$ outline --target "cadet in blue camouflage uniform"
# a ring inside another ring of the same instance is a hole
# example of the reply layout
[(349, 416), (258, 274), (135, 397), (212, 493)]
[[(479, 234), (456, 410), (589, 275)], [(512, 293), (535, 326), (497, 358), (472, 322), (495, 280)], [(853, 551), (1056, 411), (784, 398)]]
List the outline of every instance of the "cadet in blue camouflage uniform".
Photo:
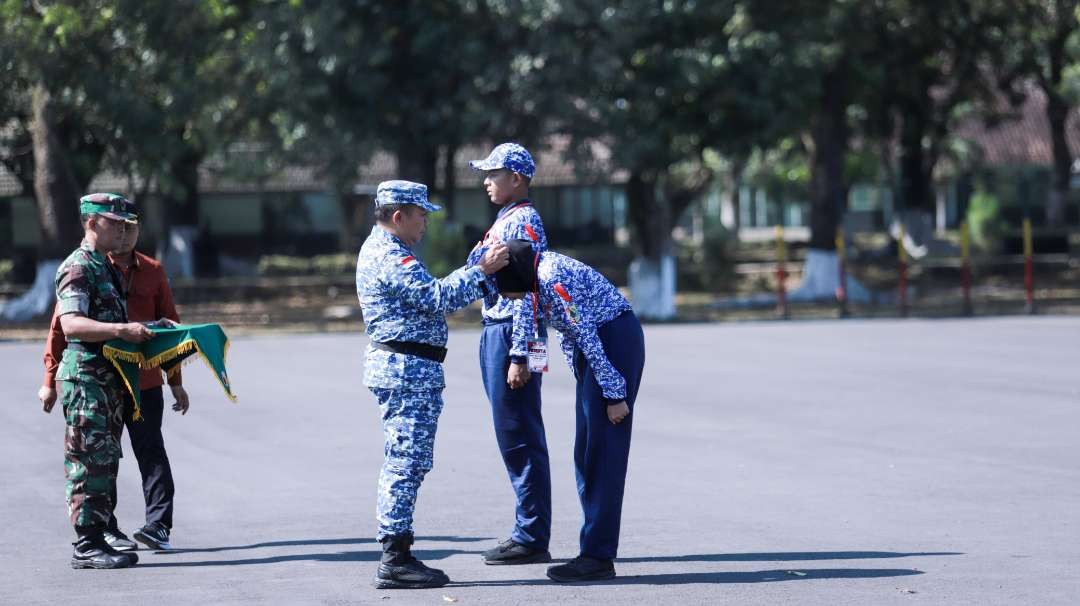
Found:
[(536, 253), (527, 239), (507, 242), (511, 252), (511, 265), (496, 275), (499, 291), (507, 298), (525, 298), (547, 324), (559, 332), (562, 350), (577, 379), (576, 404), (575, 468), (584, 521), (580, 536), (580, 554), (565, 564), (551, 567), (546, 572), (551, 579), (562, 582), (609, 579), (615, 576), (613, 561), (617, 554), (622, 505), (631, 434), (633, 409), (644, 365), (644, 340), (642, 328), (628, 302), (610, 282), (594, 269), (572, 258), (553, 252)]
[(125, 388), (119, 375), (101, 353), (102, 342), (116, 337), (131, 342), (142, 342), (152, 337), (152, 332), (142, 324), (128, 322), (122, 278), (104, 255), (120, 247), (128, 223), (137, 219), (127, 210), (128, 200), (115, 194), (91, 194), (80, 199), (80, 213), (85, 235), (81, 245), (59, 267), (56, 276), (57, 313), (68, 342), (56, 375), (59, 397), (66, 419), (65, 460), (68, 511), (77, 536), (71, 563), (73, 568), (120, 568), (135, 565), (137, 554), (116, 552), (106, 541), (104, 535), (113, 509), (117, 466), (122, 453), (120, 444), (125, 400)]
[[(532, 308), (523, 301), (506, 299), (496, 294), (485, 298), (483, 304), (483, 331), (480, 344), (480, 364), (484, 387), (491, 406), (496, 439), (516, 496), (515, 525), (509, 538), (483, 554), (484, 562), (491, 565), (524, 564), (550, 561), (549, 545), (551, 528), (551, 487), (549, 459), (541, 410), (542, 373), (527, 371), (527, 339), (547, 336), (543, 326), (534, 326)], [(536, 252), (547, 250), (547, 239), (542, 220), (528, 198), (530, 182), (535, 173), (535, 163), (527, 150), (517, 143), (503, 143), (494, 148), (486, 159), (469, 162), (472, 168), (486, 173), (483, 184), (491, 202), (500, 208), (494, 222), (469, 255), (468, 263), (473, 264), (492, 243), (520, 239), (529, 240)]]
[(433, 277), (410, 248), (419, 243), (427, 226), (427, 214), (441, 208), (429, 202), (426, 185), (398, 180), (380, 183), (376, 191), (376, 224), (359, 252), (356, 276), (357, 292), (370, 342), (366, 352), (364, 383), (378, 399), (382, 415), (385, 444), (377, 501), (378, 539), (383, 544), (383, 555), (374, 581), (377, 588), (420, 588), (444, 586), (450, 579), (441, 571), (427, 567), (411, 555), (413, 512), (419, 486), (432, 465), (432, 455), (438, 418), (442, 410), (443, 368), (448, 330), (444, 316), (496, 290), (487, 277), (506, 264), (508, 256), (505, 245), (492, 246), (473, 267), (463, 267), (440, 280)]

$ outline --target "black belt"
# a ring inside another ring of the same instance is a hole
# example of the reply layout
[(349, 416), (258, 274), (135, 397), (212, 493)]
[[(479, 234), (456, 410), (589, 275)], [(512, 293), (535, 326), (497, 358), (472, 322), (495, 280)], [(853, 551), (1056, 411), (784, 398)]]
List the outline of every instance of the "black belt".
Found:
[(103, 343), (99, 342), (92, 343), (74, 342), (67, 342), (67, 348), (77, 351), (99, 355), (102, 353), (102, 347)]
[(445, 360), (447, 349), (443, 347), (435, 346), (423, 343), (398, 341), (391, 341), (383, 343), (372, 341), (370, 344), (373, 348), (396, 353), (419, 356), (436, 362), (441, 363)]

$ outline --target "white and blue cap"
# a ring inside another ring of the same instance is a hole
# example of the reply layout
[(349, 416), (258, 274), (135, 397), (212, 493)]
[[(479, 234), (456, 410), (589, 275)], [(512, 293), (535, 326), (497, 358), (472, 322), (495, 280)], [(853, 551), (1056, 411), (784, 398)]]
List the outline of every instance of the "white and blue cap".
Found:
[(507, 142), (499, 145), (494, 148), (486, 159), (470, 161), (470, 166), (474, 169), (482, 171), (501, 169), (507, 169), (531, 179), (535, 172), (535, 163), (529, 152), (522, 146), (516, 143)]
[(375, 202), (376, 207), (392, 204), (413, 204), (431, 212), (439, 211), (441, 206), (429, 202), (427, 185), (403, 180), (382, 181), (377, 187)]

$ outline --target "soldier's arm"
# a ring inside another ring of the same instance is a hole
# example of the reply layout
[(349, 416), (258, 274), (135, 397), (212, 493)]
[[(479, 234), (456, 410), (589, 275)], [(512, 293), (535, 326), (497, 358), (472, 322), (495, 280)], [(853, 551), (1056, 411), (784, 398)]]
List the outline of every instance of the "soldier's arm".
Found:
[(397, 293), (408, 306), (427, 312), (437, 312), (448, 313), (462, 308), (485, 294), (481, 283), (487, 278), (478, 267), (460, 268), (444, 278), (438, 280), (432, 276), (416, 260), (391, 262), (389, 282), (397, 285)]
[(58, 314), (58, 309), (54, 307), (54, 313), (50, 324), (50, 328), (45, 346), (43, 357), (45, 368), (45, 373), (42, 386), (51, 389), (55, 389), (55, 377), (63, 352), (66, 348), (67, 343), (61, 328)]
[(115, 338), (120, 338), (132, 342), (143, 342), (153, 335), (148, 328), (137, 323), (104, 323), (86, 317), (90, 310), (90, 294), (92, 283), (83, 266), (77, 262), (60, 268), (56, 280), (56, 293), (57, 299), (56, 312), (60, 319), (61, 328), (67, 339), (77, 339), (88, 342), (100, 342)]
[(153, 337), (153, 332), (143, 324), (135, 322), (123, 323), (109, 323), (97, 321), (75, 312), (62, 315), (60, 321), (63, 332), (69, 337), (88, 342), (101, 342), (116, 338), (135, 343), (141, 343)]
[(485, 294), (487, 276), (506, 266), (509, 256), (507, 247), (503, 244), (496, 244), (489, 249), (475, 266), (460, 268), (444, 278), (435, 280), (412, 255), (389, 255), (384, 265), (387, 274), (386, 282), (391, 286), (391, 290), (409, 306), (423, 311), (448, 313), (462, 308)]

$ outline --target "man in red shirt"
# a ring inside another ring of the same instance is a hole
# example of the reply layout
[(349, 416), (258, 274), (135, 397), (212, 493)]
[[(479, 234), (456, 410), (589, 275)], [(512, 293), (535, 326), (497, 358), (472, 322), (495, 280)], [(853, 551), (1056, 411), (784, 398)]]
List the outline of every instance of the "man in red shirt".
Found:
[[(161, 430), (164, 404), (162, 391), (163, 373), (160, 369), (142, 370), (140, 378), (142, 421), (132, 420), (133, 405), (124, 406), (124, 424), (128, 428), (130, 442), (141, 472), (146, 509), (146, 524), (133, 534), (136, 539), (153, 549), (168, 549), (172, 523), (174, 484)], [(136, 224), (127, 226), (120, 248), (107, 256), (123, 277), (129, 320), (137, 322), (153, 321), (163, 317), (179, 322), (166, 272), (159, 262), (134, 250), (140, 228)], [(44, 352), (45, 374), (38, 396), (46, 413), (50, 413), (56, 401), (55, 374), (67, 343), (55, 310)], [(167, 379), (174, 399), (173, 410), (185, 415), (189, 407), (189, 401), (179, 371)], [(114, 514), (105, 533), (107, 542), (118, 551), (134, 550), (138, 546), (121, 532)], [(117, 496), (113, 493), (111, 502), (115, 505)]]

